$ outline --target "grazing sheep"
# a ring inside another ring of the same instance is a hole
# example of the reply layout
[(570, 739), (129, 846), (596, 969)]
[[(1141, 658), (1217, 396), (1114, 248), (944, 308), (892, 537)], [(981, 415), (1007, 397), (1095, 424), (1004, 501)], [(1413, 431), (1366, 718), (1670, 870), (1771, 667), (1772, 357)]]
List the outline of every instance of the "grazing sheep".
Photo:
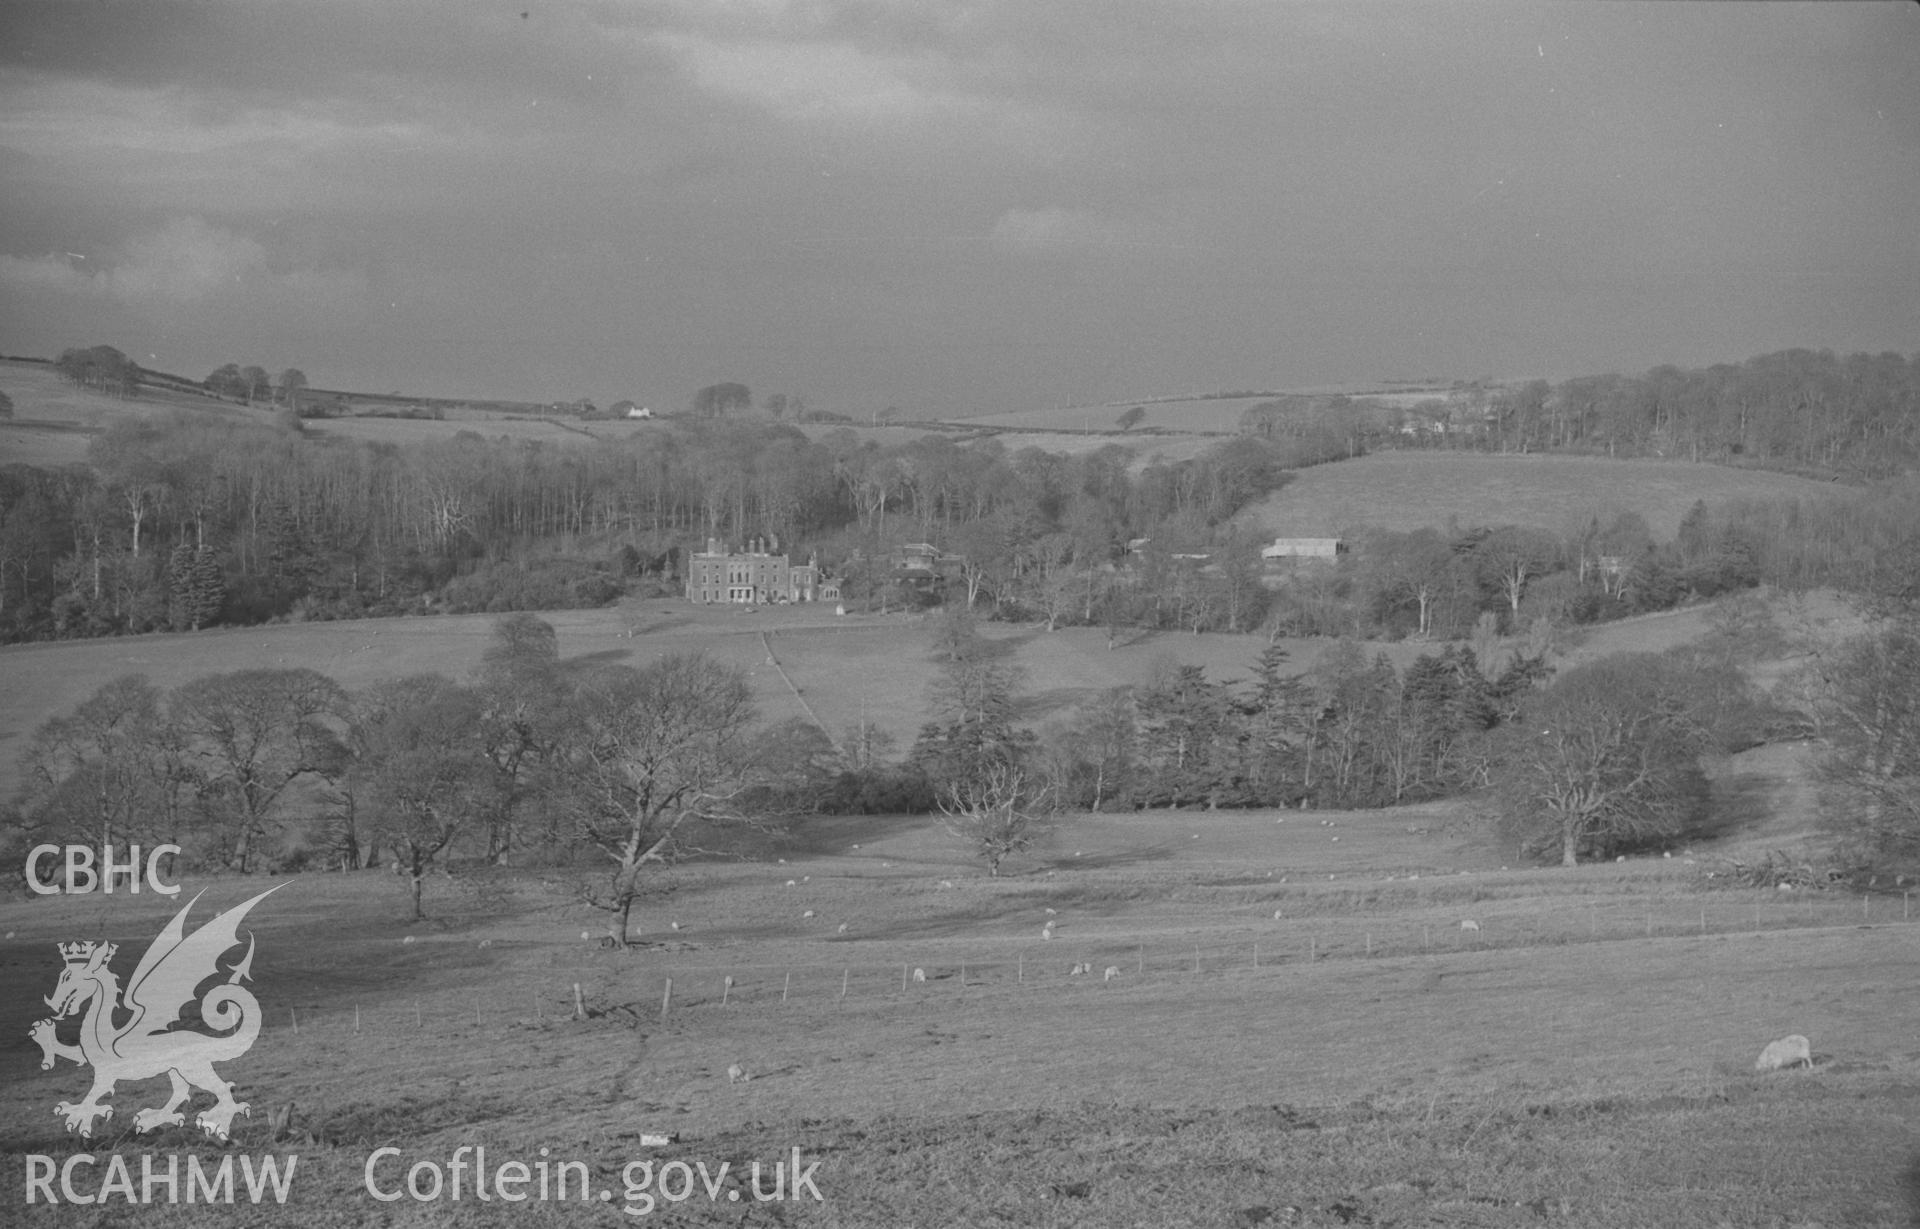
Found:
[(1272, 915), (1275, 920), (1281, 920), (1283, 917), (1283, 912), (1277, 908)]
[(811, 910), (808, 910), (803, 912), (803, 918), (810, 919), (815, 916), (815, 911)]
[(1120, 970), (1118, 966), (1108, 966), (1105, 971), (1103, 980), (1109, 982), (1120, 975)]
[(790, 888), (798, 885), (796, 880), (790, 879), (786, 881), (785, 886)]
[(1086, 963), (1075, 963), (1070, 970), (1070, 976), (1078, 976), (1091, 974), (1091, 965)]
[(402, 941), (403, 945), (411, 944), (415, 942), (415, 937), (411, 935), (404, 937)]
[(920, 968), (915, 968), (912, 975), (913, 981), (917, 983), (924, 983), (927, 979), (924, 969)]
[(837, 933), (844, 934), (848, 931), (848, 923), (841, 923), (838, 927)]
[(1470, 919), (1461, 920), (1460, 927), (1461, 931), (1469, 931), (1478, 932), (1481, 928), (1477, 921)]
[(941, 889), (952, 889), (954, 885), (951, 880), (943, 880), (940, 884)]
[(680, 923), (676, 922), (670, 922), (670, 930), (678, 931), (682, 928)]
[(484, 939), (479, 942), (478, 947), (482, 949), (486, 949), (492, 946), (492, 939)]
[(1050, 917), (1055, 916), (1058, 912), (1051, 907), (1047, 907), (1044, 912)]
[(750, 1081), (751, 1075), (740, 1064), (734, 1063), (727, 1070), (727, 1076), (730, 1083)]
[(1756, 1071), (1770, 1071), (1803, 1063), (1809, 1070), (1813, 1067), (1809, 1041), (1805, 1036), (1794, 1034), (1769, 1043), (1761, 1053), (1755, 1064)]
[(591, 941), (591, 935), (589, 931), (581, 931), (581, 939), (584, 941)]

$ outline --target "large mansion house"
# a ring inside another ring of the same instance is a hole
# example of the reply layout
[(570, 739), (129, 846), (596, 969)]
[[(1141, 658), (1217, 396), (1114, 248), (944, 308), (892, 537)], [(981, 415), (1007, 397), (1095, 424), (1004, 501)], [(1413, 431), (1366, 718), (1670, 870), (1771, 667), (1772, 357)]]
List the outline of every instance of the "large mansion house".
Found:
[(717, 539), (708, 539), (706, 551), (692, 553), (688, 559), (686, 599), (694, 603), (764, 604), (839, 600), (839, 582), (822, 578), (816, 557), (805, 564), (792, 564), (786, 554), (773, 554), (765, 539), (752, 539), (738, 552)]

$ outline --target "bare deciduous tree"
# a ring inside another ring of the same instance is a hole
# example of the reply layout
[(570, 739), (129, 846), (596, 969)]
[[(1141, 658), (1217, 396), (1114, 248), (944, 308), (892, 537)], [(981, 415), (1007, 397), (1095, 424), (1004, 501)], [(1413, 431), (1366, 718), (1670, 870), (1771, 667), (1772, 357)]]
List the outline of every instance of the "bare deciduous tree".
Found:
[(947, 831), (967, 844), (987, 865), (989, 874), (996, 877), (1005, 858), (1028, 849), (1050, 829), (1054, 813), (1054, 790), (1015, 764), (1000, 763), (985, 766), (971, 780), (951, 782), (940, 790), (937, 801)]
[(614, 864), (604, 890), (590, 893), (586, 902), (611, 914), (613, 940), (625, 947), (632, 908), (644, 892), (648, 866), (669, 864), (680, 851), (681, 832), (700, 820), (743, 820), (733, 801), (744, 785), (743, 736), (755, 715), (745, 674), (704, 654), (674, 654), (639, 668), (622, 667), (601, 671), (579, 688), (574, 707), (578, 724), (572, 735), (567, 802), (579, 836)]

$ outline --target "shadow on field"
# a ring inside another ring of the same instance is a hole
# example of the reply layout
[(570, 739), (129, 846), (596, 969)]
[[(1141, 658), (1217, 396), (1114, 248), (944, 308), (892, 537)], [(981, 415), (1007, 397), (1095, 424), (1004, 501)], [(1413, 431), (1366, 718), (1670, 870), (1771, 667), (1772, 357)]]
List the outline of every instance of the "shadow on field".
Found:
[(564, 661), (567, 667), (576, 669), (580, 667), (592, 665), (607, 665), (617, 663), (634, 656), (634, 649), (606, 649), (569, 657)]
[(780, 844), (785, 856), (826, 856), (852, 853), (852, 846), (892, 836), (932, 822), (926, 817), (894, 815), (831, 815), (809, 816), (795, 823)]
[(1780, 783), (1777, 778), (1763, 773), (1740, 773), (1715, 780), (1711, 788), (1711, 804), (1706, 817), (1694, 830), (1699, 839), (1715, 839), (1743, 831), (1751, 832), (1767, 828), (1776, 817), (1780, 798)]
[(1902, 1185), (1909, 1207), (1910, 1220), (1913, 1225), (1920, 1226), (1920, 1156), (1916, 1156), (1909, 1164), (1903, 1176)]

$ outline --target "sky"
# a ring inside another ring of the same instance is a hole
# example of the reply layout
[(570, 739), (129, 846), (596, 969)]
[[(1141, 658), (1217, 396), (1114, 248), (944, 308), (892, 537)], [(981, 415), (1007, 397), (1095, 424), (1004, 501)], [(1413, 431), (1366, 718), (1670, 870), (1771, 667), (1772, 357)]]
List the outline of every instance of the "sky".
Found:
[(700, 386), (733, 381), (836, 412), (952, 415), (1224, 390), (1267, 390), (1392, 379), (1546, 378), (1736, 361), (1784, 348), (1920, 352), (1920, 5), (1139, 0), (604, 0), (65, 0), (0, 3), (0, 353), (52, 356), (67, 347), (111, 343), (147, 366), (200, 378), (226, 362), (303, 370), (312, 386), (451, 397), (616, 400), (683, 409)]

